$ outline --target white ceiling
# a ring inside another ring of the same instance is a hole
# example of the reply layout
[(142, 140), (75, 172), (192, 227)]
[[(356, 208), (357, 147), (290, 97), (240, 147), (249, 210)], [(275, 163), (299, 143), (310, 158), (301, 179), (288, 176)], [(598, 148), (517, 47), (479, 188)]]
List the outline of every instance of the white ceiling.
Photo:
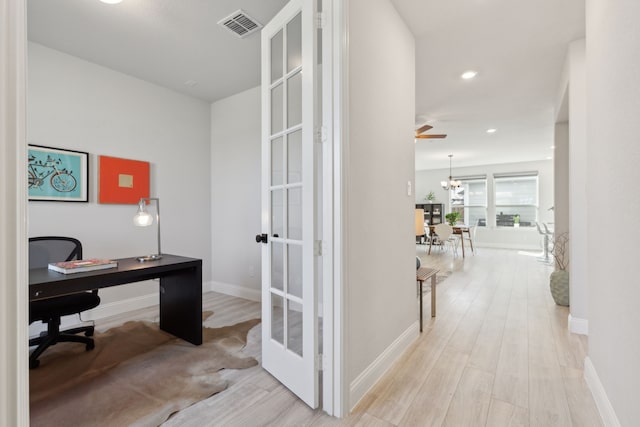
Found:
[[(416, 125), (427, 123), (435, 127), (428, 133), (447, 133), (447, 139), (421, 139), (416, 142), (416, 169), (448, 168), (448, 154), (453, 154), (453, 167), (537, 160), (543, 160), (552, 155), (554, 109), (568, 42), (585, 37), (585, 17), (584, 0), (392, 0), (416, 37)], [(467, 81), (459, 77), (466, 70), (478, 71), (477, 77)], [(485, 133), (488, 128), (498, 129), (493, 135)]]
[[(28, 36), (30, 40), (104, 66), (210, 102), (221, 99), (258, 85), (260, 81), (260, 33), (255, 33), (241, 40), (217, 22), (240, 9), (264, 25), (286, 4), (287, 0), (126, 0), (112, 6), (96, 0), (28, 0)], [(196, 82), (195, 86), (185, 85), (190, 81)]]
[[(391, 0), (416, 37), (416, 126), (426, 123), (434, 126), (430, 133), (448, 133), (448, 138), (441, 140), (419, 140), (416, 144), (416, 169), (448, 168), (448, 154), (453, 154), (454, 167), (545, 159), (552, 154), (554, 104), (568, 43), (584, 36), (584, 0)], [(288, 0), (126, 0), (116, 5), (108, 5), (95, 0), (28, 0), (29, 39), (47, 46), (113, 69), (210, 102), (218, 100), (258, 85), (260, 72), (260, 37), (257, 33), (241, 40), (216, 23), (240, 8), (264, 25)], [(468, 69), (477, 70), (478, 77), (464, 82), (459, 75)], [(490, 135), (485, 132), (490, 127), (498, 131)], [(196, 82), (193, 87), (184, 83), (189, 81)]]

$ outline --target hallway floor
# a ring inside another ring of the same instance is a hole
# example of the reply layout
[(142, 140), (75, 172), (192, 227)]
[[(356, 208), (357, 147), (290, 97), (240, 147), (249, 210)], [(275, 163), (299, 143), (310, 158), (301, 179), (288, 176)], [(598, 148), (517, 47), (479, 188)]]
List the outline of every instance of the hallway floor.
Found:
[[(168, 421), (165, 426), (475, 426), (602, 426), (592, 395), (583, 378), (583, 364), (587, 349), (587, 337), (568, 333), (567, 327), (568, 308), (555, 305), (550, 295), (548, 278), (552, 268), (539, 262), (533, 253), (479, 248), (474, 256), (468, 252), (466, 258), (455, 258), (449, 253), (436, 251), (428, 256), (422, 246), (415, 251), (423, 259), (423, 266), (434, 266), (451, 274), (437, 286), (437, 318), (430, 318), (430, 295), (424, 294), (425, 318), (424, 331), (408, 350), (344, 420), (338, 420), (308, 408), (260, 367), (221, 372), (229, 381), (228, 389), (179, 413)], [(258, 303), (210, 292), (204, 297), (205, 310), (213, 310), (214, 314), (206, 326), (221, 326), (260, 316), (260, 307)], [(245, 353), (260, 359), (260, 325), (250, 332)], [(132, 318), (153, 318), (153, 312), (146, 310), (125, 318), (112, 319), (114, 324)], [(99, 324), (101, 329), (111, 324)]]

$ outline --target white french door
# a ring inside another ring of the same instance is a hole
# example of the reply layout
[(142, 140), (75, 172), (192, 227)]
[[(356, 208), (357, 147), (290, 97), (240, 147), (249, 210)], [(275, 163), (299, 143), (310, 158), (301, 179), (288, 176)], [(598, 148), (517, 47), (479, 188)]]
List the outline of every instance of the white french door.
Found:
[(316, 14), (317, 0), (291, 0), (262, 31), (262, 235), (258, 236), (263, 244), (262, 253), (262, 366), (312, 408), (318, 407), (318, 373), (316, 363), (318, 351), (317, 276), (314, 251), (316, 232), (314, 133), (317, 108), (315, 60), (317, 51)]

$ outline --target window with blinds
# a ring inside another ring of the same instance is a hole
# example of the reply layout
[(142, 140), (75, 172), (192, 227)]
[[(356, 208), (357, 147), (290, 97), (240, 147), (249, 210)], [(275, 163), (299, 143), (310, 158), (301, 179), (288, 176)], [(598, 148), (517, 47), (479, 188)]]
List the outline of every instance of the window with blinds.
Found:
[(461, 181), (461, 186), (450, 190), (451, 206), (451, 211), (460, 213), (460, 222), (470, 226), (474, 225), (483, 226), (487, 226), (487, 183), (486, 176), (476, 176), (472, 177), (455, 177), (455, 180)]
[(501, 227), (534, 227), (537, 220), (538, 212), (538, 176), (537, 172), (523, 172), (525, 173), (502, 174), (494, 174), (495, 208), (496, 206), (496, 226)]

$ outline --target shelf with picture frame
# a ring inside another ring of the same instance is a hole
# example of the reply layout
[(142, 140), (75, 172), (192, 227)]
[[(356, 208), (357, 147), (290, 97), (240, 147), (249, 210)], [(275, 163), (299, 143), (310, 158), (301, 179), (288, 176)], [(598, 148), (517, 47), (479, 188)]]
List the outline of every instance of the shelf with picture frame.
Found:
[(416, 204), (416, 209), (423, 209), (425, 222), (429, 225), (433, 225), (438, 224), (443, 222), (444, 214), (444, 205), (440, 203), (428, 203), (424, 204)]

